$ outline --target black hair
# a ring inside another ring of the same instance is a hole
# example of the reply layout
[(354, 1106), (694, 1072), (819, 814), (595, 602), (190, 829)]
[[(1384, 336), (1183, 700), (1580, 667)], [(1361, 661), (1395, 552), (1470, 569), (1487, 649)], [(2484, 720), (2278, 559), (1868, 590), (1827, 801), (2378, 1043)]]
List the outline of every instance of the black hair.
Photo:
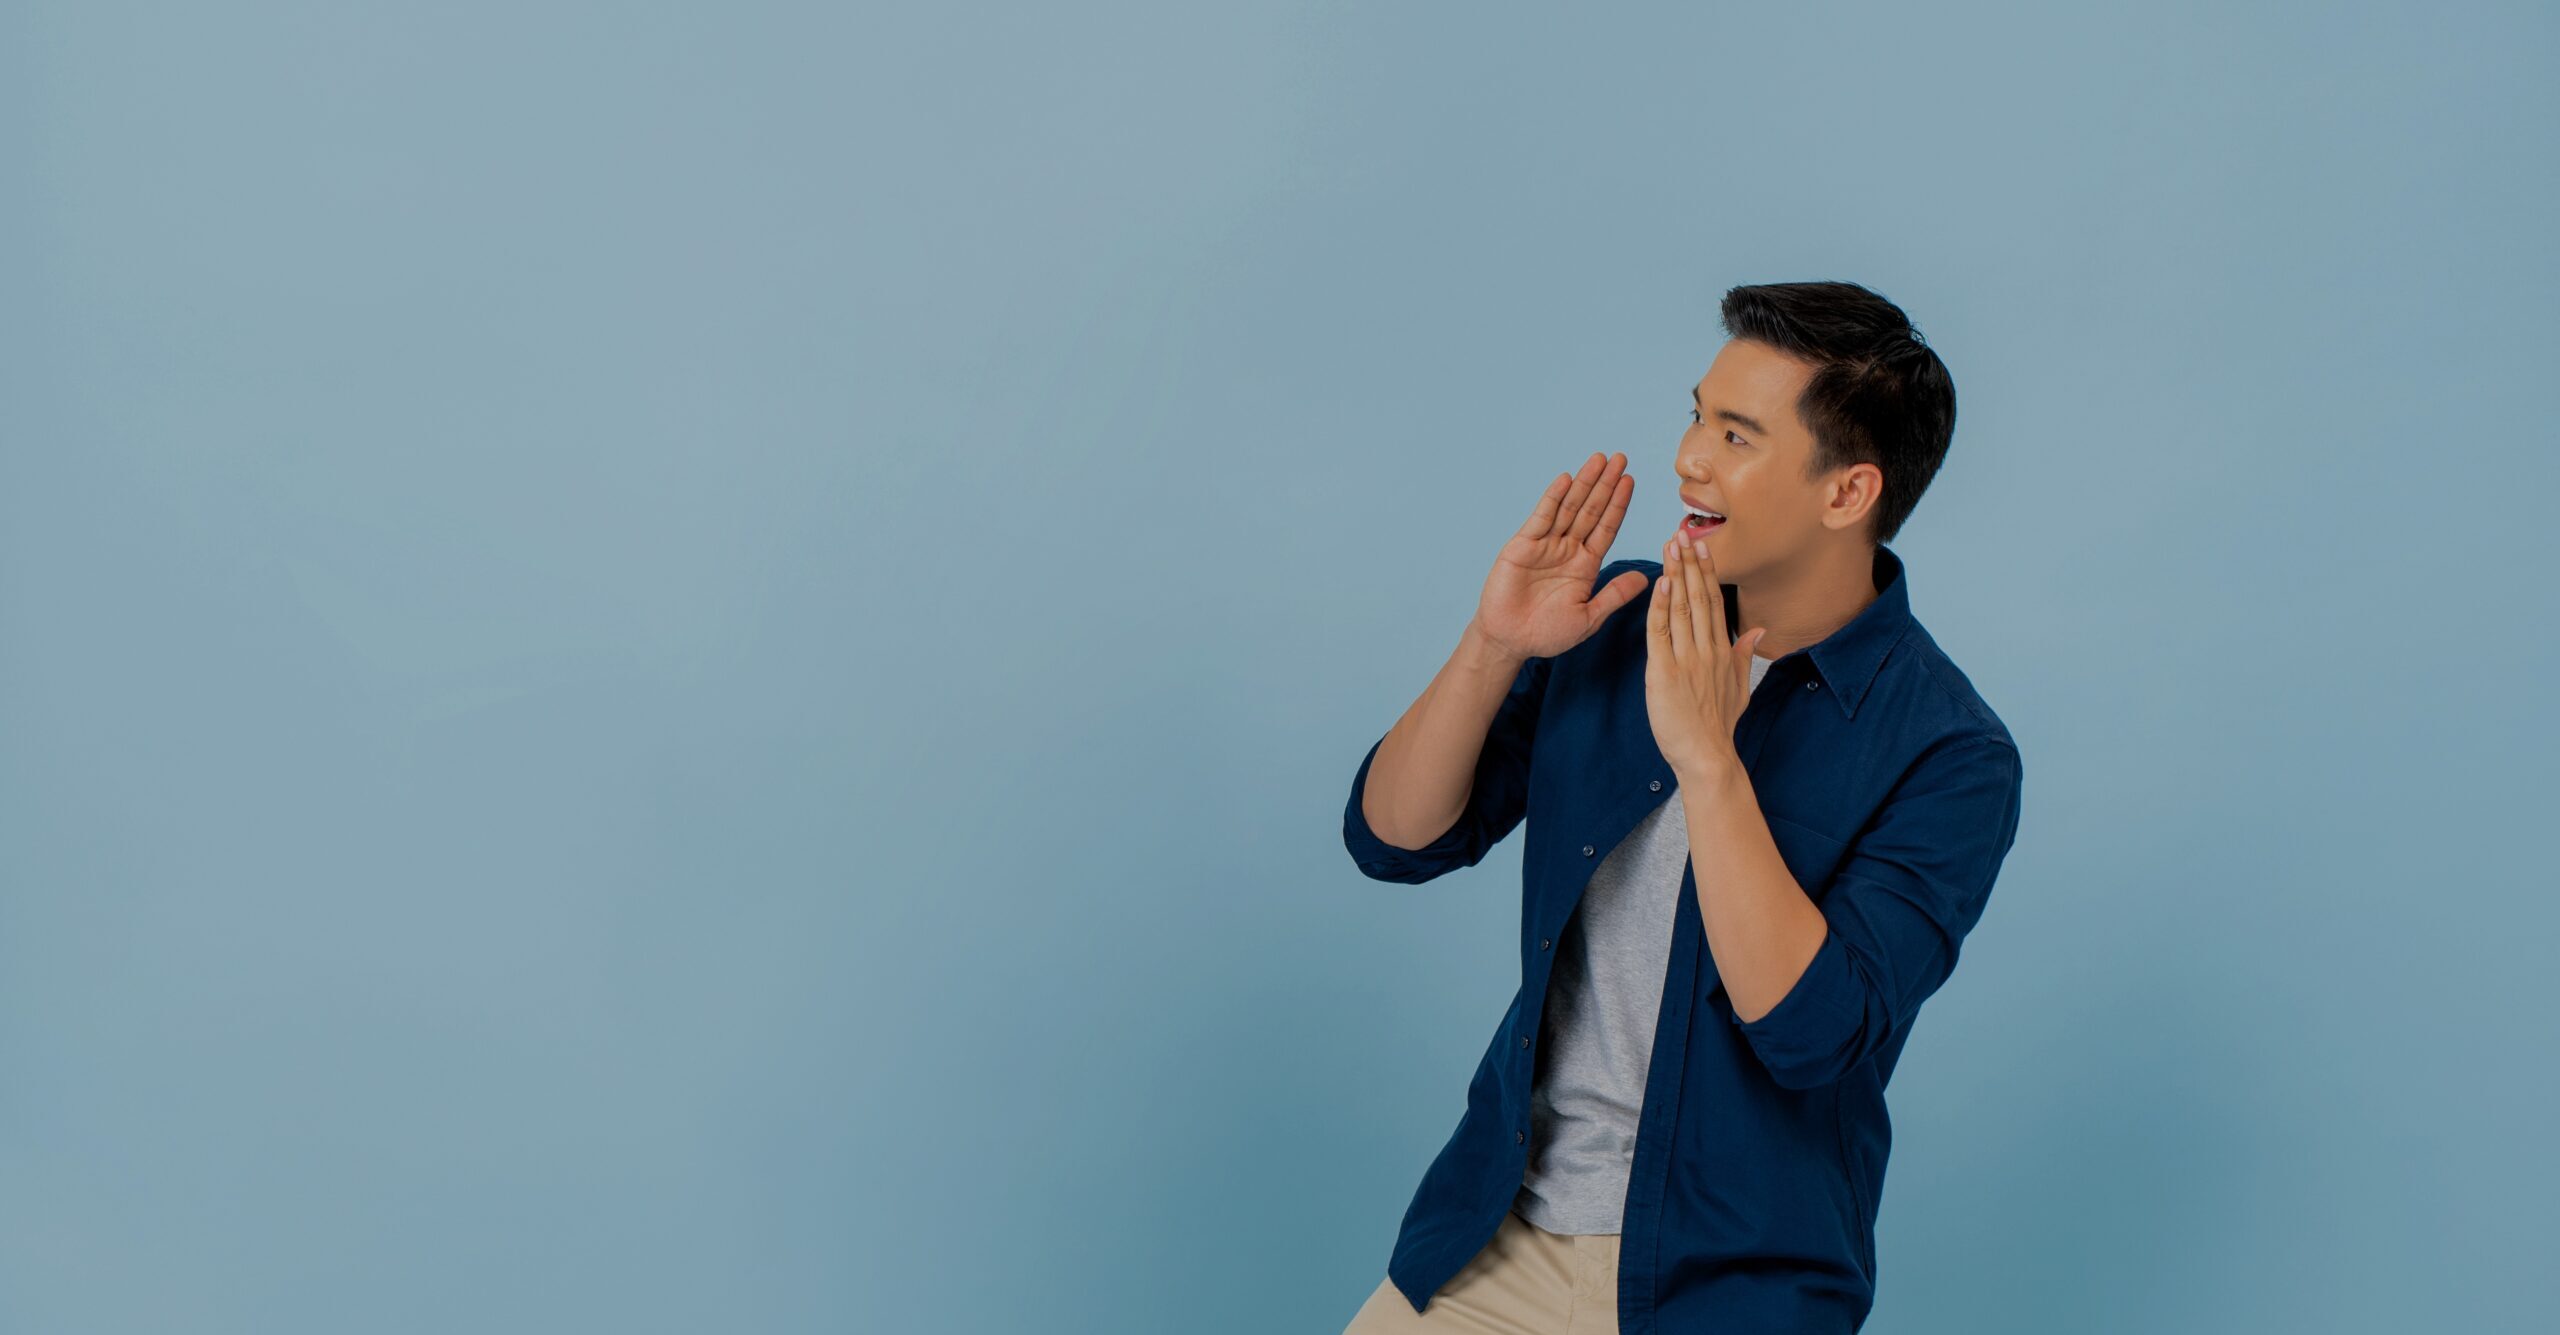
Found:
[(1868, 540), (1876, 545), (1892, 541), (1943, 462), (1951, 443), (1956, 408), (1953, 382), (1946, 367), (1898, 305), (1858, 284), (1826, 281), (1734, 286), (1721, 299), (1721, 318), (1727, 336), (1767, 345), (1811, 364), (1816, 368), (1795, 407), (1816, 441), (1807, 478), (1859, 462), (1875, 463), (1883, 475), (1881, 493), (1869, 516)]

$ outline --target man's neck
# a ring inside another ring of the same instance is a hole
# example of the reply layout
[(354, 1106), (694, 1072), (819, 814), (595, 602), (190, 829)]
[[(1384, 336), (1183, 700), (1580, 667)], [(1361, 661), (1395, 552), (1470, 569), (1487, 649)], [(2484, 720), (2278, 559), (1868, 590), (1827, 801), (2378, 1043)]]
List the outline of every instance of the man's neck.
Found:
[(1737, 635), (1765, 625), (1767, 632), (1754, 654), (1772, 660), (1823, 640), (1851, 620), (1875, 599), (1873, 548), (1862, 543), (1839, 546), (1793, 568), (1737, 588), (1740, 623), (1733, 629)]

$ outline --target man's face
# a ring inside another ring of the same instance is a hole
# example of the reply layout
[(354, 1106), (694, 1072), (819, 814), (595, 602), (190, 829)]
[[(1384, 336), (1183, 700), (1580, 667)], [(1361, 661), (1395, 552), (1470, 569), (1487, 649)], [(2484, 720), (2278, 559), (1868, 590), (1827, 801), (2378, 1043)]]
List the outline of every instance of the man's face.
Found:
[(1726, 342), (1694, 390), (1693, 421), (1681, 437), (1674, 464), (1682, 498), (1727, 516), (1723, 522), (1701, 530), (1681, 511), (1676, 534), (1684, 539), (1703, 532), (1722, 582), (1745, 585), (1754, 571), (1783, 569), (1825, 533), (1823, 518), (1836, 479), (1804, 476), (1816, 446), (1793, 407), (1814, 368), (1767, 345), (1739, 339)]

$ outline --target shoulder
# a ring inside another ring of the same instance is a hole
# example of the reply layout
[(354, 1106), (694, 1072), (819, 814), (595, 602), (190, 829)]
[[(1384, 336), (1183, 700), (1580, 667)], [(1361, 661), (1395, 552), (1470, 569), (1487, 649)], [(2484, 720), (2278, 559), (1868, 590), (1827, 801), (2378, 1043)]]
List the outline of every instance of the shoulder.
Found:
[(1929, 734), (1929, 749), (1934, 751), (1981, 750), (1998, 755), (2014, 769), (2019, 761), (2016, 738), (1969, 677), (1916, 619), (1908, 626), (1887, 656), (1882, 675), (1891, 679), (1897, 707)]

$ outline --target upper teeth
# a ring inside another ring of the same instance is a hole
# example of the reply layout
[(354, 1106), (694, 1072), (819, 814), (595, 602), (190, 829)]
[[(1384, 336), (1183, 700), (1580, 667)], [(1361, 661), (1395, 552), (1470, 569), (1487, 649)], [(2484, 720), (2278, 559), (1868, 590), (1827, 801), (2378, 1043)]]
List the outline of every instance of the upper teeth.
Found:
[(1707, 516), (1720, 519), (1725, 517), (1716, 512), (1692, 505), (1683, 504), (1689, 513)]

